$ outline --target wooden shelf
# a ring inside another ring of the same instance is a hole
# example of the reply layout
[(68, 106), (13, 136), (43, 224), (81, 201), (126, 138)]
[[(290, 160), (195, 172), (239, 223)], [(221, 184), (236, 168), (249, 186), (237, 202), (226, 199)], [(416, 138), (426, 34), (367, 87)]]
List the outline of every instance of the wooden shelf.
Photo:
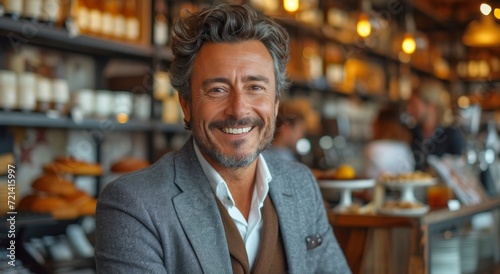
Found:
[(51, 128), (74, 129), (98, 129), (105, 132), (122, 131), (152, 131), (176, 133), (184, 131), (183, 125), (179, 124), (166, 124), (160, 121), (145, 121), (131, 120), (126, 123), (119, 123), (113, 119), (86, 119), (78, 122), (66, 116), (62, 117), (56, 117), (52, 118), (42, 113), (31, 113), (9, 112), (0, 112), (0, 126), (32, 127), (37, 128)]
[(149, 45), (142, 45), (103, 39), (89, 36), (81, 35), (72, 37), (69, 32), (65, 29), (25, 20), (16, 20), (6, 17), (0, 17), (0, 34), (8, 43), (11, 48), (15, 51), (17, 47), (26, 44), (41, 46), (77, 53), (89, 54), (106, 57), (122, 57), (136, 59), (143, 59), (148, 60), (154, 57), (167, 61), (172, 59), (172, 54), (170, 48), (155, 48)]

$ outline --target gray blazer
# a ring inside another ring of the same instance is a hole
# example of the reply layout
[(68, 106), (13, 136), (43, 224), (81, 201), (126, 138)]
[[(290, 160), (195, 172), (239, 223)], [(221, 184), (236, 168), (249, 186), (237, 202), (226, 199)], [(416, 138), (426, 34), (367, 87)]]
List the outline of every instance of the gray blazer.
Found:
[[(96, 243), (95, 256), (98, 273), (140, 273), (144, 274), (157, 273), (232, 273), (231, 262), (222, 221), (214, 196), (196, 156), (191, 138), (180, 151), (169, 153), (148, 168), (124, 176), (109, 184), (103, 191), (98, 200), (96, 216)], [(336, 240), (327, 218), (319, 189), (307, 166), (293, 162), (285, 162), (269, 153), (263, 153), (273, 178), (269, 186), (269, 191), (277, 212), (289, 269), (289, 273), (351, 273), (341, 249)], [(306, 240), (310, 236), (320, 235), (323, 243), (316, 247)]]

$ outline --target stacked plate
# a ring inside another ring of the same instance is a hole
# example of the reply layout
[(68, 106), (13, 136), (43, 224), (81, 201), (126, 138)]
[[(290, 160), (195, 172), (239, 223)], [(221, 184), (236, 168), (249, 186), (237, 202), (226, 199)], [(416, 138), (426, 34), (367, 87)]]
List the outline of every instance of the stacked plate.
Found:
[(477, 271), (478, 265), (479, 239), (479, 235), (475, 233), (471, 233), (460, 237), (460, 262), (461, 270), (463, 274), (474, 273)]
[(431, 274), (454, 274), (461, 273), (461, 265), (460, 260), (461, 256), (460, 249), (460, 238), (456, 237), (449, 238), (437, 237), (432, 239), (432, 243), (430, 253), (430, 262)]

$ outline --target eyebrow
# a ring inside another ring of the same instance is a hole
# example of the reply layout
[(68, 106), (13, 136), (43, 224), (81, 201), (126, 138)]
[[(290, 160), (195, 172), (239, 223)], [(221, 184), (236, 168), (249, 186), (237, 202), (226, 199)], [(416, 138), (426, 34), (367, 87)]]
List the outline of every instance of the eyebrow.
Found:
[[(202, 82), (202, 87), (205, 88), (211, 84), (214, 83), (223, 83), (230, 84), (230, 80), (226, 78), (222, 77), (217, 77), (215, 78), (211, 78), (207, 79)], [(266, 77), (261, 75), (247, 75), (249, 76), (244, 76), (242, 79), (243, 82), (260, 81), (269, 84), (270, 82), (269, 78)]]

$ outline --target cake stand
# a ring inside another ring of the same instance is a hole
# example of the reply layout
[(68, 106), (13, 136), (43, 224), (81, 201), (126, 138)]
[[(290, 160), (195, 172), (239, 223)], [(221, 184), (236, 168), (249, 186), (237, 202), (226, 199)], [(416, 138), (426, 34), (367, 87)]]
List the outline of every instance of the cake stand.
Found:
[(375, 179), (352, 179), (348, 180), (318, 180), (318, 182), (320, 189), (332, 189), (337, 190), (341, 192), (340, 200), (339, 204), (332, 209), (336, 212), (342, 212), (349, 208), (349, 207), (353, 205), (352, 200), (352, 190), (359, 190), (371, 188), (375, 185), (376, 181)]
[(415, 187), (424, 187), (436, 184), (438, 180), (435, 178), (428, 178), (430, 179), (408, 180), (399, 180), (380, 182), (382, 184), (389, 187), (399, 189), (401, 190), (401, 196), (399, 201), (404, 202), (415, 203), (422, 204), (422, 207), (414, 208), (379, 208), (380, 213), (389, 215), (406, 216), (415, 216), (424, 214), (428, 212), (429, 207), (421, 202), (415, 198), (414, 191)]

